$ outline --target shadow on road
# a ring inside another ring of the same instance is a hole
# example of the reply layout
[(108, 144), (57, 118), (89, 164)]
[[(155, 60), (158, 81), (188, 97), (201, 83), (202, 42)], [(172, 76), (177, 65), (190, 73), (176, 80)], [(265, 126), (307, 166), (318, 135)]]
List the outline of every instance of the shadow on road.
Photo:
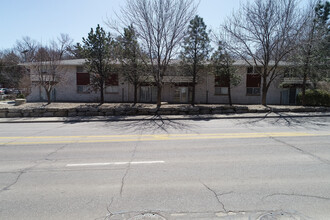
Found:
[(153, 115), (152, 117), (148, 117), (148, 118), (144, 120), (124, 121), (115, 121), (107, 122), (106, 121), (105, 126), (110, 127), (110, 126), (114, 129), (116, 129), (120, 131), (127, 131), (141, 133), (141, 134), (146, 133), (168, 133), (178, 131), (186, 133), (193, 130), (196, 126), (189, 122), (192, 122), (188, 120), (172, 120), (166, 117), (167, 116), (157, 115)]
[(317, 127), (322, 127), (329, 126), (330, 122), (329, 117), (316, 116), (306, 117), (298, 116), (300, 115), (294, 116), (290, 115), (286, 113), (274, 113), (278, 116), (272, 117), (268, 117), (270, 113), (267, 113), (264, 117), (255, 119), (244, 120), (244, 122), (243, 123), (241, 119), (239, 123), (236, 124), (256, 125), (260, 126), (262, 124), (271, 124), (279, 126), (294, 127), (301, 127), (313, 129), (318, 130)]

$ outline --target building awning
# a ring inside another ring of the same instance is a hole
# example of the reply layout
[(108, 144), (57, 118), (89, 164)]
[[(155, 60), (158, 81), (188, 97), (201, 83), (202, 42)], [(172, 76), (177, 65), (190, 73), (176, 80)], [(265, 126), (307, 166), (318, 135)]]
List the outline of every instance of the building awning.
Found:
[[(284, 78), (283, 79), (281, 85), (283, 88), (298, 87), (302, 87), (303, 81), (304, 80), (298, 77), (286, 77)], [(312, 82), (308, 79), (307, 78), (306, 85), (312, 85)]]
[(163, 81), (165, 83), (191, 83), (193, 81), (193, 77), (191, 76), (164, 76)]

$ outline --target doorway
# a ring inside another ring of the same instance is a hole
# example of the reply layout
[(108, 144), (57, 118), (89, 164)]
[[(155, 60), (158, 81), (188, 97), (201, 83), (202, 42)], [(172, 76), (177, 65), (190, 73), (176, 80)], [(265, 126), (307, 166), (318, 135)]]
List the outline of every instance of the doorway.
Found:
[(189, 88), (187, 87), (176, 87), (174, 94), (174, 102), (181, 103), (188, 103), (189, 97)]
[(290, 88), (289, 91), (289, 104), (292, 105), (296, 104), (296, 97), (297, 93), (296, 92), (296, 88)]
[(141, 86), (140, 89), (140, 102), (153, 102), (157, 100), (157, 87), (153, 86)]

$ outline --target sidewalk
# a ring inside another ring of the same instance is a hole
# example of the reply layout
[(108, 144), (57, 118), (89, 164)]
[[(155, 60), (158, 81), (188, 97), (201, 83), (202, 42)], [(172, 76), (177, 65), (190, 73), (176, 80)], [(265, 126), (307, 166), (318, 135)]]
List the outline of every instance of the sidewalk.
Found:
[(233, 119), (254, 119), (261, 118), (259, 119), (274, 118), (289, 118), (312, 117), (330, 117), (330, 112), (316, 112), (308, 113), (286, 112), (277, 113), (273, 112), (268, 113), (249, 113), (235, 114), (231, 114), (193, 115), (156, 115), (152, 116), (148, 115), (132, 116), (88, 116), (66, 117), (31, 117), (9, 118), (0, 118), (0, 123), (59, 123), (57, 122), (64, 123), (91, 122), (102, 122), (131, 121), (154, 120), (210, 120)]

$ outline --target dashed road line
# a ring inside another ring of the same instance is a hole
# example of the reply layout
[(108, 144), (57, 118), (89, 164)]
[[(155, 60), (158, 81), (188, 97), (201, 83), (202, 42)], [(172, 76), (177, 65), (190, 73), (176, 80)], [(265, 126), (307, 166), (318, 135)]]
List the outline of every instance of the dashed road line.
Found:
[(125, 165), (129, 164), (133, 165), (146, 164), (161, 164), (166, 162), (164, 161), (134, 161), (130, 162), (115, 162), (97, 163), (89, 163), (71, 164), (67, 164), (66, 167), (75, 167), (92, 166), (101, 166), (118, 165)]

